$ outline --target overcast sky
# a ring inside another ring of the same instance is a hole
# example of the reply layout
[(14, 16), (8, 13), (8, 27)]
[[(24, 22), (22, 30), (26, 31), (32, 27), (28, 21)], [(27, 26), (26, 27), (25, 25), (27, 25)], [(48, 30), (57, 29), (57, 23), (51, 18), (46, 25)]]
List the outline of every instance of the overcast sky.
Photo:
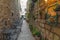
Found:
[(21, 15), (22, 13), (24, 16), (26, 7), (27, 0), (20, 0), (22, 11)]

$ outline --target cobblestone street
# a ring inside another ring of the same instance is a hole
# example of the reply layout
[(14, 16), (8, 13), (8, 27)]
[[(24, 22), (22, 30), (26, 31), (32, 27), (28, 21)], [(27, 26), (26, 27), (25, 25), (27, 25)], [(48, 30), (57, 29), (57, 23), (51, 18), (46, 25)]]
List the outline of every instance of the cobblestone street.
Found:
[(31, 33), (27, 23), (24, 19), (23, 23), (20, 35), (19, 34), (18, 40), (35, 40)]

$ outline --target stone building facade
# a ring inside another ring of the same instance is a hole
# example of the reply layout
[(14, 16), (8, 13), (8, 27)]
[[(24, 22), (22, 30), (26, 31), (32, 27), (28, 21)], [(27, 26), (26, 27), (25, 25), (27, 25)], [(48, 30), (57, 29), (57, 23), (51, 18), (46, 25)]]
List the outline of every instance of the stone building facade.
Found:
[[(2, 26), (2, 28), (6, 26), (6, 27), (9, 27), (10, 29), (11, 25), (13, 25), (13, 21), (17, 21), (19, 19), (20, 16), (19, 11), (20, 10), (18, 6), (18, 0), (16, 0), (14, 1), (14, 0), (0, 0), (0, 22), (1, 24), (0, 24), (1, 26), (0, 27)], [(5, 25), (6, 22), (6, 25)], [(10, 28), (9, 25), (10, 25)], [(10, 25), (10, 24), (12, 24)]]
[[(55, 0), (52, 1), (51, 0), (45, 1), (45, 0), (31, 0), (32, 1), (32, 4), (30, 4), (32, 7), (30, 7), (29, 11), (31, 15), (30, 15), (30, 22), (29, 23), (32, 24), (33, 26), (36, 26), (37, 29), (41, 32), (41, 34), (44, 39), (44, 40), (60, 40), (60, 21), (59, 21), (60, 20), (60, 16), (59, 16), (60, 14), (59, 13), (60, 13), (60, 10), (59, 10), (60, 8), (59, 5), (60, 5), (60, 3), (59, 3), (60, 1), (59, 0), (57, 1)], [(47, 17), (46, 16), (49, 16), (45, 14), (50, 13), (51, 17), (55, 16), (54, 17), (57, 17), (58, 18), (58, 20), (55, 19), (53, 18), (51, 20), (46, 19)], [(49, 23), (49, 22), (47, 22), (47, 20), (50, 21), (54, 19), (55, 20), (56, 24), (53, 21), (52, 23), (51, 22)], [(51, 11), (51, 10), (54, 9), (54, 11)], [(49, 9), (49, 8), (52, 8), (52, 9)], [(33, 6), (32, 5), (33, 4)], [(55, 11), (55, 10), (57, 10)], [(55, 14), (57, 14), (55, 15)], [(50, 24), (51, 23), (51, 25)], [(49, 10), (50, 10), (50, 11)], [(52, 24), (53, 23), (53, 24)], [(57, 25), (56, 25), (57, 24)]]
[[(20, 3), (18, 6), (18, 2), (21, 0), (0, 0), (0, 33), (2, 33), (4, 31), (11, 28), (15, 27), (20, 21), (20, 12), (19, 14), (20, 10), (20, 6), (19, 8)], [(0, 37), (0, 40), (4, 40), (4, 39)], [(1, 34), (0, 35), (1, 37)], [(2, 36), (3, 36), (3, 35), (2, 34)]]

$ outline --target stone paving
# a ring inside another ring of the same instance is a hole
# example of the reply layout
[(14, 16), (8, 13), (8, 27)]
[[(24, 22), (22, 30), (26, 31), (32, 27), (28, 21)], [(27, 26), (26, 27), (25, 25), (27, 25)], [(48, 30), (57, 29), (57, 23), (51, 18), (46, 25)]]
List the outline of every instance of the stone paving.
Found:
[(33, 37), (31, 32), (30, 31), (29, 26), (28, 28), (28, 24), (24, 19), (23, 23), (20, 35), (19, 34), (18, 40), (35, 40), (34, 37)]

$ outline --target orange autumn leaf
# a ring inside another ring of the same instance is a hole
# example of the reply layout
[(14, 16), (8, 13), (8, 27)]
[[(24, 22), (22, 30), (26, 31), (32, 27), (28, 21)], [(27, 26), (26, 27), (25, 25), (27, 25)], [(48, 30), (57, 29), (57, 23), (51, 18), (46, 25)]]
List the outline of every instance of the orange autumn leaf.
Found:
[(58, 0), (58, 4), (60, 4), (60, 0)]
[(50, 5), (56, 2), (58, 0), (47, 0), (48, 5)]
[(56, 12), (52, 9), (54, 8), (49, 8), (48, 10), (48, 14), (52, 16), (56, 16)]

